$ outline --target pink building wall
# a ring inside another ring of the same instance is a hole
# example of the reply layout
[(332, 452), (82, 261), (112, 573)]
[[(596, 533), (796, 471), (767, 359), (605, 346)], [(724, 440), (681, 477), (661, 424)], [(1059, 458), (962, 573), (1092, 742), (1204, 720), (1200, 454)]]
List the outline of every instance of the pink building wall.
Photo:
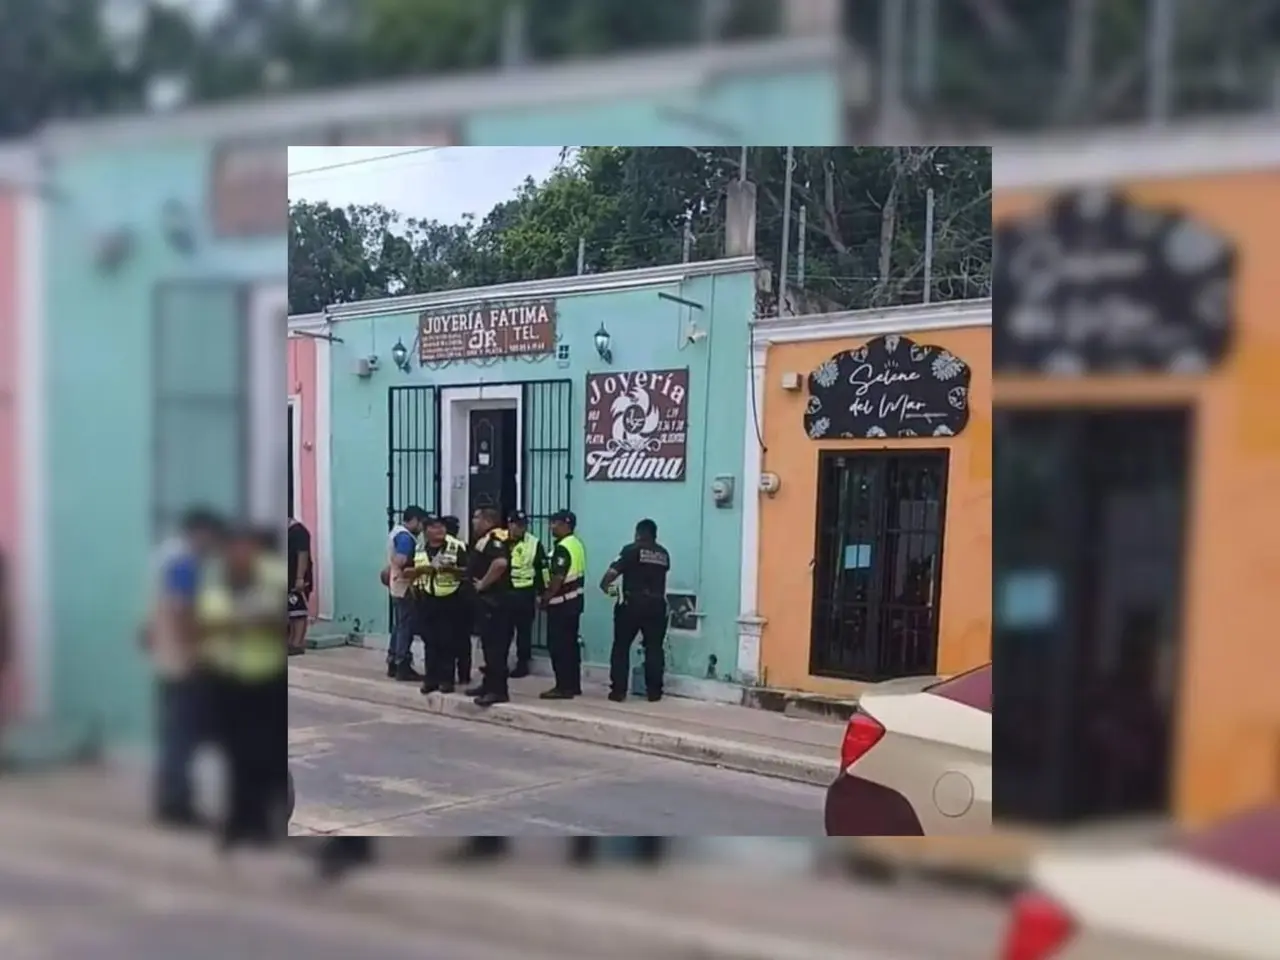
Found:
[[(287, 380), (290, 394), (298, 408), (298, 436), (294, 437), (298, 448), (295, 464), (300, 478), (298, 483), (301, 505), (299, 517), (312, 534), (314, 550), (319, 551), (324, 545), (320, 543), (319, 516), (317, 493), (317, 438), (316, 423), (317, 365), (316, 361), (317, 347), (315, 340), (304, 337), (291, 337), (288, 341)], [(314, 618), (317, 613), (320, 589), (328, 590), (329, 584), (321, 585), (320, 579), (322, 567), (317, 563), (314, 574), (315, 584), (311, 600), (311, 613)]]

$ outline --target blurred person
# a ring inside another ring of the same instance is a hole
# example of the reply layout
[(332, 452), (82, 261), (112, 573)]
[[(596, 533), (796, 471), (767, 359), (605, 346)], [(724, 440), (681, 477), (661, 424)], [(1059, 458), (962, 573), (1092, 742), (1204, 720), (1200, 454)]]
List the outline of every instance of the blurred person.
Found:
[(511, 576), (512, 582), (511, 607), (516, 653), (515, 666), (510, 675), (513, 679), (527, 677), (530, 673), (533, 627), (538, 605), (538, 590), (544, 586), (547, 563), (546, 551), (540, 540), (528, 530), (528, 517), (523, 511), (515, 510), (508, 515), (508, 530), (511, 547)]
[(556, 685), (539, 695), (543, 699), (569, 699), (581, 695), (581, 651), (578, 643), (579, 627), (584, 605), (586, 559), (585, 548), (576, 534), (576, 515), (568, 510), (560, 510), (551, 517), (551, 531), (555, 540), (549, 566), (549, 581), (541, 602), (547, 613), (547, 643)]
[(459, 656), (459, 643), (469, 631), (461, 595), (462, 577), (467, 565), (467, 546), (460, 540), (448, 535), (442, 518), (431, 514), (424, 524), (424, 536), (414, 558), (412, 595), (415, 606), (415, 623), (422, 638), (425, 652), (424, 676), (420, 692), (425, 695), (433, 692), (452, 693)]
[(382, 573), (392, 601), (392, 625), (387, 664), (388, 676), (399, 681), (421, 681), (425, 678), (413, 668), (412, 643), (416, 628), (414, 602), (409, 590), (413, 580), (412, 569), (417, 551), (418, 542), (428, 516), (425, 510), (417, 506), (407, 506), (402, 515), (402, 522), (394, 526), (388, 535), (388, 564)]
[(288, 651), (291, 656), (306, 653), (306, 635), (308, 627), (310, 598), (313, 590), (313, 554), (311, 533), (301, 521), (290, 517), (287, 534), (288, 575), (290, 587), (288, 598), (289, 631), (288, 636)]
[(607, 594), (612, 593), (616, 581), (621, 578), (621, 601), (614, 609), (614, 637), (611, 655), (609, 700), (622, 703), (627, 698), (630, 675), (630, 652), (637, 633), (642, 637), (646, 696), (651, 703), (662, 699), (665, 668), (664, 646), (668, 622), (666, 583), (670, 567), (670, 554), (657, 540), (657, 525), (652, 519), (643, 519), (636, 524), (634, 541), (624, 546), (601, 580), (600, 587)]
[(338, 836), (325, 839), (320, 845), (317, 857), (317, 872), (320, 879), (327, 882), (336, 882), (356, 867), (370, 865), (376, 861), (376, 850), (371, 836)]
[(289, 775), (286, 749), (288, 720), (286, 646), (287, 626), (280, 614), (288, 585), (286, 562), (266, 547), (279, 539), (256, 528), (243, 527), (229, 534), (221, 554), (205, 563), (194, 615), (210, 677), (211, 705), (227, 768), (227, 801), (221, 839), (224, 850), (246, 843), (268, 843), (280, 834), (280, 813), (287, 804)]
[[(472, 676), (472, 648), (475, 623), (474, 605), (472, 601), (470, 584), (465, 579), (459, 594), (459, 602), (461, 609), (458, 624), (456, 684), (465, 688), (471, 684)], [(462, 541), (469, 551), (474, 543), (474, 538), (463, 538), (459, 517), (447, 515), (442, 518), (444, 524), (446, 535)]]
[(493, 507), (484, 507), (475, 511), (472, 521), (476, 540), (470, 555), (468, 578), (472, 587), (485, 666), (481, 683), (466, 692), (480, 707), (509, 702), (508, 675), (508, 660), (512, 638), (508, 604), (511, 585), (510, 568), (510, 550), (507, 531), (499, 526), (499, 512)]
[(215, 512), (196, 508), (185, 515), (178, 536), (162, 545), (157, 570), (157, 585), (144, 629), (144, 644), (156, 674), (158, 761), (154, 775), (153, 816), (162, 824), (186, 828), (199, 825), (192, 783), (192, 766), (197, 751), (210, 738), (207, 679), (200, 663), (195, 620), (195, 608), (205, 563), (219, 551), (225, 539), (226, 525)]

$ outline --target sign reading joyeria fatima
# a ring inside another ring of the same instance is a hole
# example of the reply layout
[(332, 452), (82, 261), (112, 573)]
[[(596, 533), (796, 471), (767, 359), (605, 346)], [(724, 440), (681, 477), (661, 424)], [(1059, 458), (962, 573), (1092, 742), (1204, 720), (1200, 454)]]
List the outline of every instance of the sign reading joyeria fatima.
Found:
[(970, 368), (964, 361), (941, 347), (917, 343), (902, 335), (887, 335), (870, 341), (854, 350), (842, 352), (823, 362), (808, 378), (809, 397), (804, 416), (805, 430), (811, 439), (844, 438), (897, 438), (954, 436), (966, 426), (969, 416)]
[(485, 359), (511, 356), (549, 354), (555, 347), (556, 302), (552, 299), (520, 302), (484, 302), (447, 311), (424, 312), (419, 319), (419, 360), (424, 363), (458, 360)]
[(588, 374), (586, 383), (585, 481), (682, 481), (686, 476), (689, 369), (673, 369), (599, 374)]

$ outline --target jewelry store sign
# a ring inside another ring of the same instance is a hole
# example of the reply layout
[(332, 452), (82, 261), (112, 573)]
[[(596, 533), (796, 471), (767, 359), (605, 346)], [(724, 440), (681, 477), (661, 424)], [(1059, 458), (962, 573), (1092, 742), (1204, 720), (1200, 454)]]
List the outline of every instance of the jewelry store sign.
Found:
[(523, 302), (483, 303), (440, 311), (428, 311), (420, 315), (418, 333), (420, 363), (429, 363), (550, 354), (556, 347), (556, 300), (537, 300)]

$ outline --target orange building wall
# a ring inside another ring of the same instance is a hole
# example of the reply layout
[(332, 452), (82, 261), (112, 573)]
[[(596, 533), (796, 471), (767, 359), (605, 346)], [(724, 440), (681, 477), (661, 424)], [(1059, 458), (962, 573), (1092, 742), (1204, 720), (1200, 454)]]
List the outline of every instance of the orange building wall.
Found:
[[(1266, 172), (1140, 183), (1124, 186), (1132, 200), (1180, 209), (1234, 238), (1240, 251), (1236, 290), (1237, 345), (1222, 370), (1207, 378), (1174, 380), (1152, 377), (1049, 383), (1002, 379), (995, 392), (1001, 405), (1096, 403), (1110, 405), (1193, 398), (1198, 409), (1189, 527), (1175, 802), (1178, 818), (1191, 822), (1209, 819), (1280, 794), (1280, 420), (1280, 226), (1280, 170)], [(994, 209), (996, 220), (1034, 210), (1049, 194), (997, 192)]]
[(761, 416), (765, 448), (763, 471), (780, 475), (780, 491), (773, 497), (761, 496), (758, 610), (765, 622), (761, 637), (762, 680), (766, 685), (838, 696), (858, 693), (861, 683), (809, 675), (813, 572), (808, 563), (814, 552), (819, 450), (830, 449), (950, 448), (948, 491), (944, 528), (938, 664), (939, 673), (957, 672), (990, 660), (991, 624), (991, 340), (989, 327), (945, 330), (901, 331), (913, 341), (943, 346), (971, 365), (970, 421), (958, 437), (905, 440), (809, 440), (802, 423), (807, 391), (784, 391), (780, 385), (783, 372), (807, 374), (831, 355), (859, 346), (865, 339), (771, 344), (767, 351)]

